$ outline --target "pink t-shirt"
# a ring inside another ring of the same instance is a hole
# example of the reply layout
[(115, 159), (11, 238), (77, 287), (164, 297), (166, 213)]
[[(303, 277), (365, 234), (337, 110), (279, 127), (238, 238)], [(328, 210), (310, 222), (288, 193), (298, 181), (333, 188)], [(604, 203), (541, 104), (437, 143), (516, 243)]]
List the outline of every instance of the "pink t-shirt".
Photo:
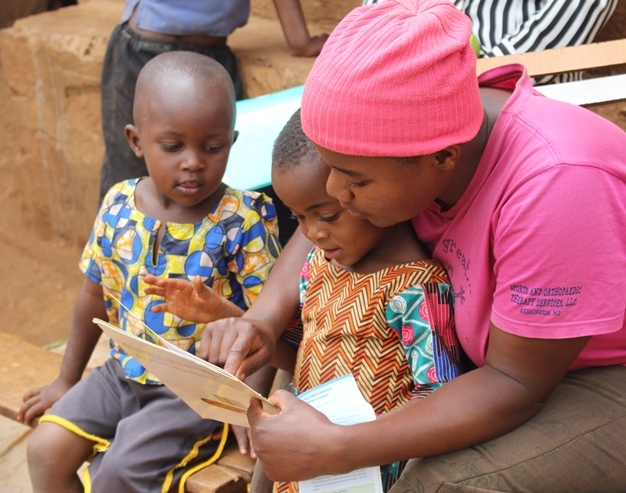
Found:
[(479, 79), (481, 86), (497, 87), (513, 91), (496, 123), (476, 173), (461, 199), (454, 207), (443, 213), (436, 203), (413, 220), (418, 236), (432, 247), (435, 256), (447, 268), (455, 292), (456, 320), (459, 339), (468, 356), (480, 367), (484, 364), (491, 322), (504, 331), (524, 337), (554, 339), (592, 335), (591, 340), (574, 363), (572, 369), (626, 363), (626, 133), (608, 121), (583, 108), (549, 99), (534, 91), (530, 79), (521, 65), (510, 65), (485, 72)]

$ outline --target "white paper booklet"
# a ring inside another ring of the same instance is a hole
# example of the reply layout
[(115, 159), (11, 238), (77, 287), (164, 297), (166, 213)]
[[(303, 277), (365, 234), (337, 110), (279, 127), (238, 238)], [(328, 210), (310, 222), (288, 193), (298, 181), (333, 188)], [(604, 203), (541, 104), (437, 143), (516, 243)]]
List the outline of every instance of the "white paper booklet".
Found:
[[(333, 423), (343, 425), (350, 425), (375, 420), (376, 416), (372, 407), (363, 397), (351, 373), (316, 387), (298, 396), (302, 400), (321, 412)], [(309, 480), (299, 482), (300, 493), (382, 493), (382, 485), (380, 467), (371, 467), (353, 471), (344, 475), (323, 476)]]
[(161, 347), (122, 330), (107, 322), (96, 318), (92, 320), (130, 356), (138, 361), (202, 417), (241, 426), (249, 427), (247, 412), (251, 396), (259, 399), (263, 404), (264, 410), (271, 414), (278, 414), (279, 410), (260, 394), (232, 375), (221, 368), (210, 363), (175, 346), (161, 338), (152, 331), (151, 335), (157, 336)]

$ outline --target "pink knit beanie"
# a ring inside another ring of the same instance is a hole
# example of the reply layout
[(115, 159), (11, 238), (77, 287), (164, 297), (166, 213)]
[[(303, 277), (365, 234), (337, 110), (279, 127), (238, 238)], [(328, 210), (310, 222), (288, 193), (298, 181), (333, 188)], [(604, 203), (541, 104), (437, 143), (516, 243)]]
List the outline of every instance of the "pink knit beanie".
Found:
[(349, 155), (402, 157), (417, 156), (435, 152), (450, 145), (464, 143), (476, 137), (484, 115), (476, 75), (476, 56), (470, 45), (471, 21), (448, 0), (387, 0), (380, 3), (356, 8), (343, 19), (331, 34), (306, 81), (303, 94), (301, 115), (304, 132), (315, 143), (336, 152)]

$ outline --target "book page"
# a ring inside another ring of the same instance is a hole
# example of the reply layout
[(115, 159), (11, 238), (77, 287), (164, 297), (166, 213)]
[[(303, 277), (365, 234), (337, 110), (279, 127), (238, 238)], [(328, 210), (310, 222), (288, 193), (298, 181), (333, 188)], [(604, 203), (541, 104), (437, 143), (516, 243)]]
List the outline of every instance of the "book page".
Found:
[[(145, 322), (138, 317), (116, 297), (112, 295), (109, 295), (112, 299), (116, 301), (120, 307), (119, 312), (119, 317), (125, 317), (129, 315), (142, 326), (159, 345), (178, 353), (182, 356), (187, 357), (190, 359), (197, 358), (194, 355), (182, 349), (171, 343), (152, 330)], [(230, 375), (229, 373), (216, 366), (217, 371), (223, 371), (225, 375)]]
[[(343, 425), (350, 425), (375, 420), (376, 416), (372, 407), (363, 397), (356, 383), (352, 374), (348, 374), (314, 388), (298, 396), (302, 400), (321, 412), (333, 423)], [(329, 475), (299, 482), (300, 493), (382, 493), (382, 484), (380, 467), (371, 467), (353, 471), (342, 475)]]
[(264, 410), (270, 414), (278, 414), (279, 410), (260, 394), (223, 369), (182, 350), (174, 351), (168, 348), (154, 344), (122, 330), (109, 323), (96, 318), (93, 321), (130, 356), (136, 359), (174, 393), (202, 417), (241, 426), (249, 427), (247, 412), (251, 397), (257, 398), (262, 402)]

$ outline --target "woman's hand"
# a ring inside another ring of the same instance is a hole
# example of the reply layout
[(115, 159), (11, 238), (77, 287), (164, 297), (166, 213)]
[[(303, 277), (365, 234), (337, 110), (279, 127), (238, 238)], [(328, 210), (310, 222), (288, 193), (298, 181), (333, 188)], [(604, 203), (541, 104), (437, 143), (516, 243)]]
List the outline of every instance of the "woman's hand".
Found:
[(277, 340), (293, 318), (297, 314), (300, 301), (298, 285), (300, 273), (312, 244), (298, 229), (281, 254), (261, 292), (242, 318), (226, 318), (207, 325), (197, 354), (202, 358), (223, 367), (227, 371), (241, 379), (252, 374), (270, 361), (274, 356)]
[(202, 339), (197, 355), (201, 358), (220, 366), (241, 380), (252, 374), (270, 362), (275, 351), (277, 334), (272, 328), (258, 321), (244, 318), (227, 318), (208, 324), (203, 332)]
[(260, 401), (252, 398), (248, 413), (256, 453), (259, 458), (268, 477), (275, 481), (295, 481), (309, 479), (322, 475), (346, 472), (337, 468), (341, 461), (341, 457), (333, 451), (333, 445), (342, 443), (339, 437), (341, 427), (333, 424), (321, 413), (306, 403), (298, 399), (287, 391), (279, 390), (268, 399), (282, 410), (278, 415), (271, 415), (263, 411)]
[(560, 340), (538, 340), (512, 335), (492, 326), (486, 365), (464, 374), (442, 386), (424, 399), (414, 399), (372, 421), (349, 426), (334, 425), (318, 412), (284, 391), (277, 392), (269, 399), (281, 409), (280, 415), (272, 416), (262, 412), (259, 402), (253, 402), (248, 410), (255, 450), (268, 476), (273, 480), (286, 481), (302, 480), (322, 475), (340, 474), (365, 467), (408, 459), (445, 453), (483, 442), (502, 435), (522, 424), (537, 413), (588, 341), (589, 337)]

